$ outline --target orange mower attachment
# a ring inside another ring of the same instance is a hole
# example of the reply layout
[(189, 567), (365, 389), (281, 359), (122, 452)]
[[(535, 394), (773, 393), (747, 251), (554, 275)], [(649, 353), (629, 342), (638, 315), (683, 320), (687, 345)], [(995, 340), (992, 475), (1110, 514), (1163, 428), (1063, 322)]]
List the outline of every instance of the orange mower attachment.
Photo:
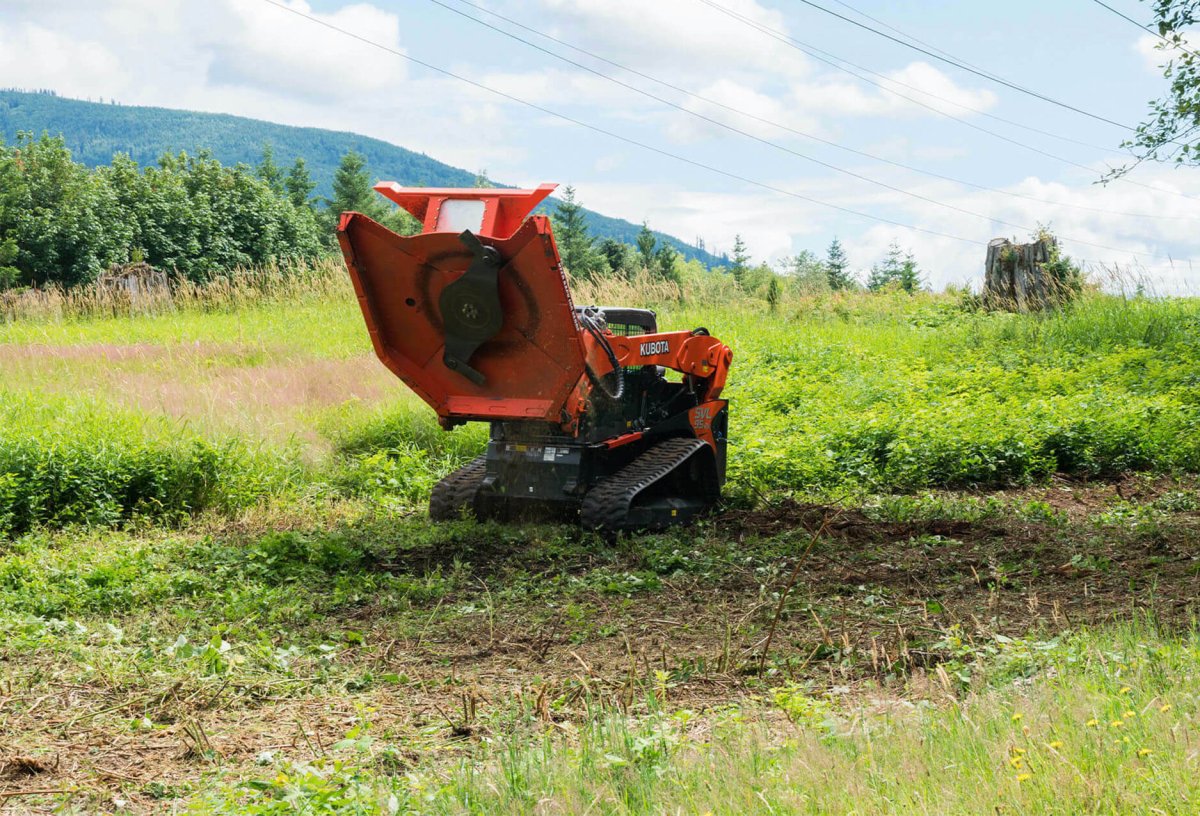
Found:
[[(728, 406), (720, 397), (732, 358), (731, 350), (705, 330), (658, 333), (655, 312), (638, 308), (574, 306), (547, 216), (530, 214), (556, 187), (548, 183), (534, 190), (403, 188), (389, 181), (374, 188), (422, 222), (422, 233), (403, 237), (358, 212), (341, 215), (338, 237), (376, 353), (383, 363), (436, 411), (444, 429), (469, 421), (490, 421), (491, 435), (486, 454), (442, 480), (433, 491), (429, 510), (436, 521), (463, 516), (506, 519), (530, 516), (575, 516), (586, 527), (607, 530), (658, 528), (693, 518), (716, 504), (724, 480)], [(683, 374), (676, 382), (665, 377), (666, 368)]]

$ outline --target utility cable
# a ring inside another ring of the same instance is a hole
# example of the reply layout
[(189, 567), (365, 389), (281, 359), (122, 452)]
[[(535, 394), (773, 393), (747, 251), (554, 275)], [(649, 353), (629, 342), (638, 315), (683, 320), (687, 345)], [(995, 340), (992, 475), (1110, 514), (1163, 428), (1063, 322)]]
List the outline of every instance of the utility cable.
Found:
[[(759, 23), (746, 16), (731, 10), (711, 0), (697, 0), (702, 3), (816, 60), (855, 77), (860, 80), (926, 109), (940, 116), (956, 121), (965, 126), (1031, 152), (1086, 171), (1092, 174), (1096, 173), (1096, 168), (1028, 144), (959, 117), (888, 87), (840, 64), (844, 63), (889, 82), (897, 82), (871, 69), (863, 67), (811, 45), (800, 41), (785, 33)], [(1195, 196), (1168, 188), (1137, 181), (1126, 177), (1121, 177), (1113, 180), (1191, 200), (1200, 200)], [(1052, 136), (1056, 135), (1042, 131), (1037, 131)]]
[(748, 185), (835, 210), (860, 218), (977, 246), (978, 240), (922, 227), (856, 210), (743, 176), (694, 159), (689, 158), (586, 122), (473, 80), (347, 30), (275, 0), (261, 0), (263, 2), (311, 22), (440, 74), (560, 120), (656, 154)]
[(1144, 25), (1133, 18), (1129, 16), (1112, 6), (1102, 0), (1093, 0), (1093, 2), (1132, 24), (1145, 33), (1149, 33), (1156, 37), (1164, 43), (1174, 48), (1194, 57), (1200, 57), (1197, 53), (1187, 48), (1180, 42), (1173, 41), (1166, 37), (1149, 25)]
[[(953, 234), (917, 226), (835, 204), (740, 175), (666, 150), (553, 110), (422, 60), (289, 6), (278, 0), (261, 0), (265, 3), (355, 40), (474, 87), (558, 119), (645, 150), (746, 184), (869, 220), (978, 246), (979, 241)], [(1137, 257), (1146, 253), (1133, 253), (1126, 250), (1071, 238), (1058, 236), (1064, 240)]]
[[(1068, 208), (1108, 215), (1166, 220), (1195, 221), (1199, 216), (1177, 216), (1149, 213), (1123, 212), (1097, 207), (1050, 200), (966, 181), (847, 146), (740, 109), (658, 78), (565, 41), (467, 0), (457, 0), (457, 2), (591, 58), (700, 101), (752, 120), (846, 152), (932, 178), (957, 184), (977, 190), (1041, 204)], [(437, 5), (561, 60), (645, 95), (643, 91), (564, 57), (455, 9), (438, 0), (430, 0)], [(651, 95), (657, 101), (678, 106)]]
[(1136, 128), (1054, 98), (1023, 86), (992, 73), (980, 70), (915, 44), (906, 41), (809, 0), (798, 0), (806, 5), (905, 47), (962, 70), (1032, 97), (1095, 120), (1132, 132), (1136, 132)]

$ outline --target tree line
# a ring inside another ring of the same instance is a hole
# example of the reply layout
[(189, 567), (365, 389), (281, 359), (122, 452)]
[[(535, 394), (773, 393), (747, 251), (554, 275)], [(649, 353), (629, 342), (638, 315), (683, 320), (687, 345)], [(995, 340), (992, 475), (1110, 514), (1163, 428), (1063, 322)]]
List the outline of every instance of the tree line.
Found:
[[(334, 175), (331, 197), (314, 198), (315, 183), (302, 157), (280, 166), (270, 145), (265, 145), (257, 165), (224, 166), (207, 152), (164, 154), (154, 166), (142, 166), (120, 153), (108, 165), (91, 169), (73, 160), (62, 138), (21, 132), (13, 145), (0, 144), (0, 290), (25, 286), (89, 284), (111, 267), (141, 261), (200, 283), (236, 270), (278, 261), (304, 260), (335, 251), (335, 225), (339, 212), (360, 211), (403, 235), (419, 231), (420, 225), (408, 214), (375, 194), (364, 157), (351, 151), (343, 155)], [(639, 276), (682, 284), (685, 275), (708, 272), (699, 262), (685, 262), (674, 246), (657, 238), (645, 221), (633, 244), (592, 236), (573, 187), (568, 186), (552, 217), (563, 266), (578, 279)], [(731, 275), (738, 289), (776, 305), (786, 287), (812, 291), (860, 289), (840, 242), (835, 238), (823, 260), (808, 251), (784, 260), (781, 272), (764, 263), (753, 264), (745, 242), (738, 235), (725, 265), (710, 271)], [(871, 291), (891, 287), (914, 293), (924, 285), (914, 257), (894, 244), (883, 262), (873, 267), (865, 284)], [(483, 175), (479, 185), (491, 185)]]
[(68, 287), (89, 283), (114, 265), (143, 262), (198, 282), (270, 262), (308, 259), (334, 251), (336, 214), (354, 208), (398, 230), (411, 233), (415, 224), (408, 214), (386, 205), (373, 191), (363, 156), (348, 152), (335, 172), (332, 198), (313, 198), (315, 185), (302, 157), (285, 168), (278, 165), (268, 144), (257, 166), (224, 166), (207, 152), (164, 154), (154, 166), (141, 167), (126, 155), (118, 154), (109, 165), (91, 169), (73, 160), (62, 138), (21, 133), (13, 145), (0, 144), (0, 289), (53, 284)]

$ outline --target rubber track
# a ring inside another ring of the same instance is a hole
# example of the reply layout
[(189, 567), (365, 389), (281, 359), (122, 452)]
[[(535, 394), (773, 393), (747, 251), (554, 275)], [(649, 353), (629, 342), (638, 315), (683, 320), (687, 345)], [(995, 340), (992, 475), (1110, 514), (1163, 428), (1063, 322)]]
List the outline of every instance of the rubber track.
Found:
[(429, 514), (433, 521), (448, 521), (460, 518), (464, 510), (473, 515), (474, 497), (485, 476), (486, 470), (486, 456), (481, 456), (445, 477), (436, 484), (432, 490), (429, 507)]
[(660, 442), (642, 454), (616, 473), (600, 481), (588, 491), (582, 502), (580, 520), (583, 528), (610, 531), (630, 529), (629, 510), (638, 494), (669, 474), (706, 446), (703, 441), (693, 438), (676, 438)]

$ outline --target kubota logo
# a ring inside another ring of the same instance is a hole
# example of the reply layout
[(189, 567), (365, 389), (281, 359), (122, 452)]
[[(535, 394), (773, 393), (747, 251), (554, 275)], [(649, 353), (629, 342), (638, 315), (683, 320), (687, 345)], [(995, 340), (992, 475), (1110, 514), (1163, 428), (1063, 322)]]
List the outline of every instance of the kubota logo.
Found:
[(668, 353), (670, 350), (668, 341), (655, 341), (640, 343), (640, 356), (651, 356)]

